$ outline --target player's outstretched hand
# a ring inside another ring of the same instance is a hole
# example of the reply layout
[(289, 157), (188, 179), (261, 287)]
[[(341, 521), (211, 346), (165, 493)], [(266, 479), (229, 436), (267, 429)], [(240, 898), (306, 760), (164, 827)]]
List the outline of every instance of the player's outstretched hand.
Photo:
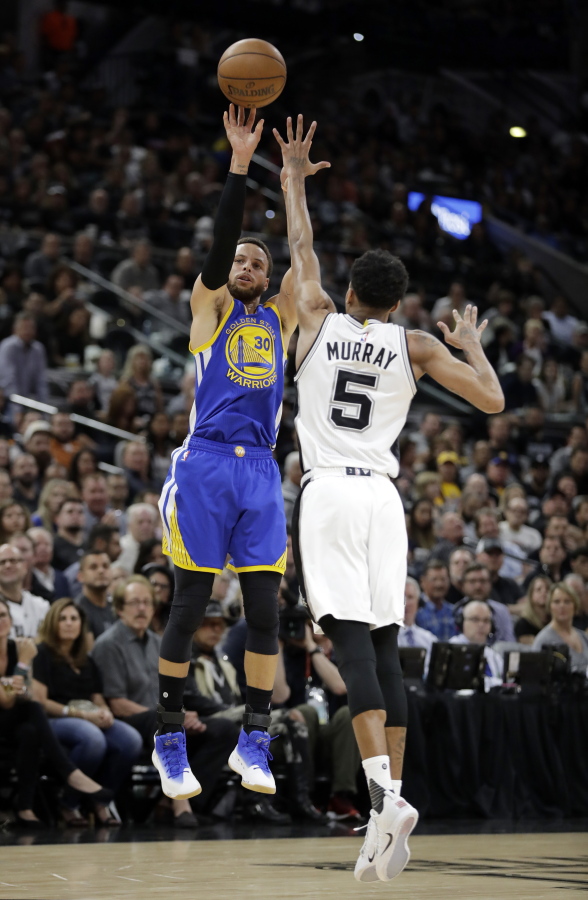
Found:
[(251, 107), (246, 121), (245, 118), (245, 109), (237, 106), (237, 114), (234, 105), (230, 104), (228, 112), (224, 113), (223, 120), (228, 139), (235, 155), (240, 158), (250, 160), (258, 145), (261, 137), (264, 122), (262, 118), (254, 128), (256, 109)]
[(287, 143), (283, 140), (277, 129), (273, 129), (273, 133), (282, 151), (283, 167), (281, 174), (281, 184), (283, 190), (287, 190), (287, 180), (290, 174), (299, 173), (306, 177), (314, 174), (321, 169), (330, 167), (330, 163), (326, 161), (312, 164), (309, 159), (312, 141), (317, 125), (316, 121), (313, 121), (305, 137), (303, 137), (303, 116), (299, 115), (297, 119), (296, 138), (293, 134), (292, 117), (287, 118)]
[(448, 326), (442, 322), (438, 322), (437, 325), (442, 332), (446, 343), (458, 349), (463, 350), (468, 348), (474, 343), (480, 344), (481, 336), (488, 323), (487, 319), (483, 320), (481, 324), (477, 327), (477, 307), (468, 304), (465, 309), (462, 317), (457, 310), (453, 309), (453, 315), (456, 323), (454, 331), (450, 332)]

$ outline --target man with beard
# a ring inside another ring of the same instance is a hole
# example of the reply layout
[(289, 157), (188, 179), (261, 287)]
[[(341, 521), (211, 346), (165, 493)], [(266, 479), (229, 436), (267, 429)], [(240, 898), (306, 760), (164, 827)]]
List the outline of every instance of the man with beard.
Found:
[(57, 533), (54, 544), (54, 555), (53, 564), (56, 569), (63, 571), (75, 562), (83, 555), (84, 523), (84, 508), (81, 500), (71, 499), (66, 499), (61, 505), (56, 516)]
[(53, 460), (51, 453), (51, 427), (47, 421), (39, 420), (31, 423), (26, 429), (23, 436), (23, 443), (25, 451), (33, 456), (37, 464), (42, 479), (47, 468)]
[(210, 598), (215, 573), (222, 573), (228, 552), (232, 568), (239, 574), (248, 629), (245, 659), (246, 707), (238, 743), (228, 762), (247, 788), (263, 793), (275, 794), (275, 784), (269, 765), (270, 704), (278, 657), (278, 589), (286, 561), (286, 528), (279, 471), (272, 454), (280, 421), (286, 348), (297, 321), (291, 290), (291, 273), (285, 275), (278, 294), (262, 304), (261, 297), (268, 287), (273, 265), (268, 248), (258, 239), (240, 237), (249, 164), (261, 137), (262, 121), (254, 128), (256, 110), (251, 110), (245, 122), (245, 110), (231, 106), (223, 121), (233, 153), (228, 178), (217, 209), (212, 246), (192, 292), (190, 350), (196, 362), (196, 402), (191, 415), (191, 430), (182, 446), (175, 451), (160, 500), (164, 552), (173, 559), (175, 570), (174, 600), (160, 649), (158, 725), (153, 760), (161, 776), (164, 793), (173, 798), (194, 796), (202, 791), (187, 762), (182, 703), (194, 633), (200, 625)]
[(76, 604), (85, 612), (88, 630), (92, 637), (92, 643), (97, 638), (115, 622), (116, 618), (108, 597), (108, 593), (111, 582), (111, 562), (107, 553), (99, 551), (89, 551), (81, 558), (78, 579), (83, 588), (83, 592)]
[(39, 472), (36, 460), (30, 453), (24, 453), (15, 459), (11, 467), (11, 475), (13, 487), (13, 498), (15, 502), (22, 503), (31, 512), (36, 511), (38, 505), (39, 489), (38, 476), (39, 478)]

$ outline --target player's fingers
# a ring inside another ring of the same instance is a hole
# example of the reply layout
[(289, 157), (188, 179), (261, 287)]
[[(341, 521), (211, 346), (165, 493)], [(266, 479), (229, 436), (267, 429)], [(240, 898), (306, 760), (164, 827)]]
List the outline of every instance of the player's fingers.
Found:
[(486, 319), (482, 321), (482, 323), (478, 326), (477, 331), (477, 333), (480, 334), (485, 330), (488, 324), (488, 320)]
[(251, 108), (249, 114), (247, 121), (247, 127), (251, 130), (255, 121), (256, 113), (256, 108)]
[[(455, 322), (458, 323), (462, 321), (462, 318), (457, 309), (453, 309), (453, 311), (452, 311)], [(465, 316), (467, 312), (467, 309), (465, 314), (464, 312), (464, 322), (465, 320)]]
[(238, 109), (238, 115), (237, 122), (238, 126), (243, 126), (245, 119), (245, 112), (244, 108), (239, 106)]
[(264, 121), (265, 120), (261, 119), (255, 128), (254, 133), (258, 138), (260, 137), (263, 129)]
[(441, 322), (437, 322), (437, 326), (443, 334), (446, 337), (451, 334), (448, 327), (445, 323), (440, 321)]
[(297, 118), (296, 137), (296, 142), (302, 142), (303, 138), (303, 115), (299, 114)]
[(288, 116), (287, 121), (287, 137), (288, 143), (292, 144), (294, 139), (293, 137), (292, 122), (292, 118)]
[(310, 126), (304, 141), (305, 146), (310, 150), (310, 148), (317, 125), (316, 121), (313, 121)]
[(322, 169), (331, 167), (331, 163), (326, 161), (321, 161), (321, 162), (314, 164), (312, 164), (312, 174), (313, 174)]
[(471, 312), (471, 323), (473, 327), (476, 327), (477, 318), (478, 310), (477, 306), (473, 306)]
[(272, 132), (282, 150), (283, 150), (287, 147), (286, 146), (281, 136), (277, 130), (276, 128), (273, 128)]

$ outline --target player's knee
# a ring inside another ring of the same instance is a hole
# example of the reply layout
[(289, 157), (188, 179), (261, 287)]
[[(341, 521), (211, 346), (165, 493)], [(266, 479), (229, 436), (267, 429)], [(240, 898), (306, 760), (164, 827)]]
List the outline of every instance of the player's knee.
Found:
[(276, 655), (278, 651), (278, 640), (279, 622), (277, 594), (281, 578), (280, 573), (268, 572), (241, 573), (240, 578), (243, 594), (245, 616), (248, 627), (246, 650), (263, 655)]
[(189, 660), (193, 635), (201, 623), (210, 598), (214, 576), (213, 573), (196, 572), (182, 569), (176, 566), (174, 595), (167, 626), (161, 643), (161, 657), (171, 662), (180, 663)]
[(279, 651), (278, 636), (278, 623), (273, 627), (267, 627), (259, 628), (248, 620), (248, 628), (246, 642), (246, 650), (250, 652), (262, 655), (277, 655)]

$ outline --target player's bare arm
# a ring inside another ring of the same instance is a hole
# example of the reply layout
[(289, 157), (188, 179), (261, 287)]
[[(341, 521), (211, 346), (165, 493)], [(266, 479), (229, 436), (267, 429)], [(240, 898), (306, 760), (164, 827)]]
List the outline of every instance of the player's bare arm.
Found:
[(297, 351), (297, 359), (302, 359), (308, 351), (327, 314), (335, 311), (334, 304), (322, 288), (319, 263), (313, 247), (313, 234), (306, 199), (305, 178), (331, 165), (327, 162), (311, 163), (309, 157), (312, 141), (316, 128), (316, 121), (310, 126), (307, 135), (303, 138), (303, 116), (297, 118), (296, 137), (294, 137), (291, 117), (287, 121), (287, 141), (283, 140), (275, 128), (273, 133), (281, 148), (283, 158), (282, 183), (284, 187), (295, 301), (300, 327), (300, 335)]
[(408, 347), (415, 378), (419, 379), (425, 373), (447, 389), (460, 396), (482, 411), (489, 414), (501, 412), (504, 408), (504, 396), (496, 374), (485, 355), (481, 345), (481, 336), (487, 325), (486, 319), (477, 327), (477, 307), (468, 304), (462, 317), (455, 309), (453, 313), (456, 325), (453, 332), (442, 322), (437, 323), (444, 335), (446, 343), (464, 352), (466, 363), (453, 357), (446, 347), (432, 335), (419, 330), (407, 332)]
[(231, 301), (226, 285), (235, 254), (235, 248), (241, 231), (246, 178), (252, 156), (258, 146), (263, 126), (263, 119), (255, 125), (256, 109), (251, 109), (246, 120), (244, 109), (231, 104), (228, 111), (224, 113), (224, 124), (227, 136), (232, 148), (230, 172), (217, 212), (213, 245), (192, 291), (191, 306), (193, 317), (190, 339), (190, 345), (194, 350), (211, 339)]

